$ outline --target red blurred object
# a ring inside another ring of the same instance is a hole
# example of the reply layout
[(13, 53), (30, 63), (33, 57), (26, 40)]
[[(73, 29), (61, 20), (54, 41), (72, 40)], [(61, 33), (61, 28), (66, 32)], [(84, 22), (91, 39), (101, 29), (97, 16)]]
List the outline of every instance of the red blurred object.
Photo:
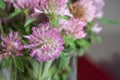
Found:
[(108, 75), (110, 74), (106, 72), (100, 68), (99, 68), (88, 59), (84, 56), (80, 58), (78, 58), (78, 72), (77, 76), (78, 80), (115, 80), (112, 76)]

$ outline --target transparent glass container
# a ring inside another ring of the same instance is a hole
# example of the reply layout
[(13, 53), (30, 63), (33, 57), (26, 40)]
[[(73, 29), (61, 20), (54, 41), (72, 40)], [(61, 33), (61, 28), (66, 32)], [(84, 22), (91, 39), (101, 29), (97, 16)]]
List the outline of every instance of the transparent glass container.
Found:
[(77, 55), (73, 55), (70, 60), (70, 63), (71, 71), (70, 75), (69, 75), (67, 80), (77, 80)]

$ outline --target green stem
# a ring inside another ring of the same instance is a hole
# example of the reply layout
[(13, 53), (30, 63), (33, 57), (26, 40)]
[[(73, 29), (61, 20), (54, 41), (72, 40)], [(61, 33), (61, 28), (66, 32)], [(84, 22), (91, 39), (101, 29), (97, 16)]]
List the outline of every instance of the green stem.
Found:
[(17, 72), (16, 67), (14, 67), (15, 71), (14, 69), (14, 80), (17, 80)]
[(32, 76), (30, 72), (31, 72), (29, 69), (28, 65), (25, 65), (25, 66), (28, 71), (29, 77), (30, 75), (30, 80), (31, 80), (35, 79), (33, 77), (33, 74)]
[(4, 32), (2, 24), (0, 22), (0, 31), (3, 36), (5, 35)]
[(9, 80), (14, 80), (13, 76), (14, 78), (13, 69), (13, 62), (12, 64), (13, 61), (11, 59), (10, 66), (10, 71), (11, 77), (10, 75), (11, 79)]
[(41, 63), (43, 62), (39, 63), (39, 71), (38, 76), (38, 80), (42, 80), (42, 71), (43, 63)]
[(49, 69), (50, 71), (51, 67), (53, 61), (47, 61), (44, 66), (42, 75), (42, 79), (47, 78), (45, 77), (49, 78), (50, 76)]
[(24, 12), (26, 19), (29, 17), (29, 9), (25, 9), (27, 10), (24, 10)]

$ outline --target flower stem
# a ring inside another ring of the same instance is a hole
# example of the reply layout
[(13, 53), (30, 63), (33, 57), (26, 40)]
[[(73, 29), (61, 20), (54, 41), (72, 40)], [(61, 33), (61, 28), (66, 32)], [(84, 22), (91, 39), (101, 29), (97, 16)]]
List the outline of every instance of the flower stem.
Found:
[(28, 71), (29, 77), (30, 75), (30, 80), (33, 80), (34, 79), (32, 74), (30, 73), (31, 71), (29, 69), (28, 65), (25, 65), (25, 66)]
[(43, 79), (47, 77), (48, 79), (50, 76), (49, 71), (51, 68), (52, 62), (54, 61), (47, 61), (47, 63), (46, 61), (43, 69), (42, 78)]
[(11, 59), (10, 66), (10, 71), (11, 77), (10, 75), (11, 79), (9, 80), (14, 80), (13, 75), (14, 77), (13, 70), (13, 61)]
[(25, 9), (27, 10), (24, 10), (24, 12), (26, 19), (29, 17), (29, 9)]
[(14, 67), (15, 71), (14, 69), (14, 80), (17, 80), (17, 72), (16, 67)]
[(42, 71), (43, 63), (41, 63), (43, 62), (39, 63), (39, 69), (38, 76), (38, 80), (42, 80)]
[(0, 22), (0, 31), (3, 36), (4, 34), (4, 32), (2, 24)]

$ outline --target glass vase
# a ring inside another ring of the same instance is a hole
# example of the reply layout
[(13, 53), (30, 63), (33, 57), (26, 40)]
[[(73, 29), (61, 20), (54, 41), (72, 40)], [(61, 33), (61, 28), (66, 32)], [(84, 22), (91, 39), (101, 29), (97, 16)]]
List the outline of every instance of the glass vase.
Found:
[[(77, 80), (77, 55), (71, 55), (73, 56), (64, 57), (60, 57), (57, 59), (53, 61), (42, 62), (38, 62), (35, 60), (30, 60), (31, 63), (33, 67), (31, 68), (25, 68), (24, 73), (23, 71), (21, 75), (19, 72), (20, 71), (16, 69), (14, 64), (13, 66), (12, 64), (12, 67), (9, 67), (3, 70), (3, 72), (2, 72), (4, 77), (2, 77), (4, 78), (0, 77), (0, 80), (2, 79), (3, 80), (26, 80), (24, 79), (29, 80)], [(16, 73), (14, 74), (12, 76), (12, 73)]]
[(77, 55), (73, 55), (70, 60), (70, 65), (71, 71), (69, 76), (68, 76), (67, 80), (77, 80)]

